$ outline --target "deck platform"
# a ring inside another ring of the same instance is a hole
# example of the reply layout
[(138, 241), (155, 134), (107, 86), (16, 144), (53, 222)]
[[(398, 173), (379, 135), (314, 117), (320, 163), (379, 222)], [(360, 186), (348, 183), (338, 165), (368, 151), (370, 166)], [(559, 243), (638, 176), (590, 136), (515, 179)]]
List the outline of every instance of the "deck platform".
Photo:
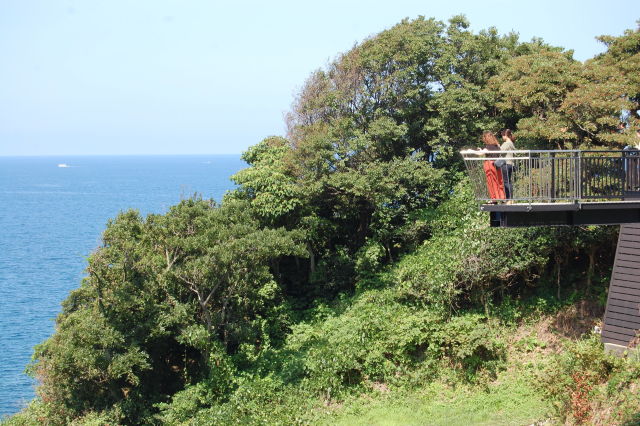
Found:
[[(486, 152), (469, 150), (461, 152), (467, 168), (476, 199), (480, 205), (480, 210), (490, 213), (490, 226), (495, 227), (565, 226), (584, 225), (620, 225), (620, 232), (610, 284), (601, 338), (607, 350), (621, 354), (639, 346), (640, 340), (640, 149), (626, 149), (624, 150), (590, 151), (573, 150)], [(495, 162), (501, 156), (500, 164)]]

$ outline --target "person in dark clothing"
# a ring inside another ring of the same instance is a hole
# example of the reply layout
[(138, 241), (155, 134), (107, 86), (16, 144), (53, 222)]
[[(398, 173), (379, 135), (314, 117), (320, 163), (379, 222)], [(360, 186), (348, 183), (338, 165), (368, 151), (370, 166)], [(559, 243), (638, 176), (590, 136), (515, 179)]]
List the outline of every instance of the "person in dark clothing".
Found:
[[(512, 184), (514, 168), (513, 154), (506, 154), (504, 163), (500, 168), (503, 180), (506, 199), (513, 199), (513, 186)], [(505, 129), (501, 131), (501, 135), (503, 142), (501, 146), (501, 151), (515, 151), (516, 149), (514, 143), (515, 139), (510, 129)], [(511, 201), (506, 202), (510, 203)]]
[(625, 191), (630, 192), (636, 192), (640, 191), (640, 151), (637, 147), (628, 145), (623, 148), (623, 152), (625, 176)]

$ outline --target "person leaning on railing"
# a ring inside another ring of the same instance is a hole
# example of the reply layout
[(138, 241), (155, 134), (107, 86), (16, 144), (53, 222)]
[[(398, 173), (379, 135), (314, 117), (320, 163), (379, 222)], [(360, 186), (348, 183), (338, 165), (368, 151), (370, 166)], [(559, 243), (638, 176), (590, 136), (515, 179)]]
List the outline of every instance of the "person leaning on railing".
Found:
[[(508, 153), (504, 155), (504, 163), (499, 167), (501, 171), (506, 199), (513, 199), (513, 188), (512, 181), (514, 169), (513, 153)], [(503, 143), (500, 147), (502, 151), (515, 151), (516, 149), (514, 143), (515, 139), (510, 129), (505, 129), (501, 131)]]
[(487, 160), (483, 162), (483, 168), (486, 176), (489, 195), (492, 200), (503, 200), (506, 198), (502, 174), (495, 166), (493, 159), (498, 158), (499, 154), (491, 154), (490, 151), (500, 151), (501, 149), (497, 140), (493, 133), (489, 131), (484, 131), (482, 137), (484, 144), (484, 148), (480, 151), (486, 152), (485, 157), (492, 160)]

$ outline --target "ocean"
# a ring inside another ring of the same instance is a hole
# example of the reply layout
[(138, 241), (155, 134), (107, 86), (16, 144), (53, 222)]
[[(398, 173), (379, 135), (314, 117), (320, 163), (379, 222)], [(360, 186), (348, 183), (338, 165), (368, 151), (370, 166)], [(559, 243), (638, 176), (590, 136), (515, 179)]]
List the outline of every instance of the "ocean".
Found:
[(229, 177), (247, 165), (237, 155), (198, 156), (79, 156), (53, 157), (0, 157), (0, 417), (17, 412), (33, 398), (35, 382), (24, 373), (35, 346), (53, 333), (55, 316), (60, 312), (60, 305), (71, 290), (78, 287), (83, 276), (87, 257), (100, 243), (101, 234), (108, 220), (133, 207), (143, 214), (166, 212), (169, 207), (195, 194), (220, 201), (224, 193), (234, 187)]

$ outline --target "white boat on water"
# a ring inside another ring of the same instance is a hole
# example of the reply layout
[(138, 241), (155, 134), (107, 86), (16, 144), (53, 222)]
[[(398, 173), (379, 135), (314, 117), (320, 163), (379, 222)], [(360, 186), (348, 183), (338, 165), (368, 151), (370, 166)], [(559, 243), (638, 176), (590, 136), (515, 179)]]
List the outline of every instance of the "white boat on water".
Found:
[(57, 165), (59, 166), (57, 167), (62, 168), (69, 168), (70, 166), (64, 163), (61, 163)]

